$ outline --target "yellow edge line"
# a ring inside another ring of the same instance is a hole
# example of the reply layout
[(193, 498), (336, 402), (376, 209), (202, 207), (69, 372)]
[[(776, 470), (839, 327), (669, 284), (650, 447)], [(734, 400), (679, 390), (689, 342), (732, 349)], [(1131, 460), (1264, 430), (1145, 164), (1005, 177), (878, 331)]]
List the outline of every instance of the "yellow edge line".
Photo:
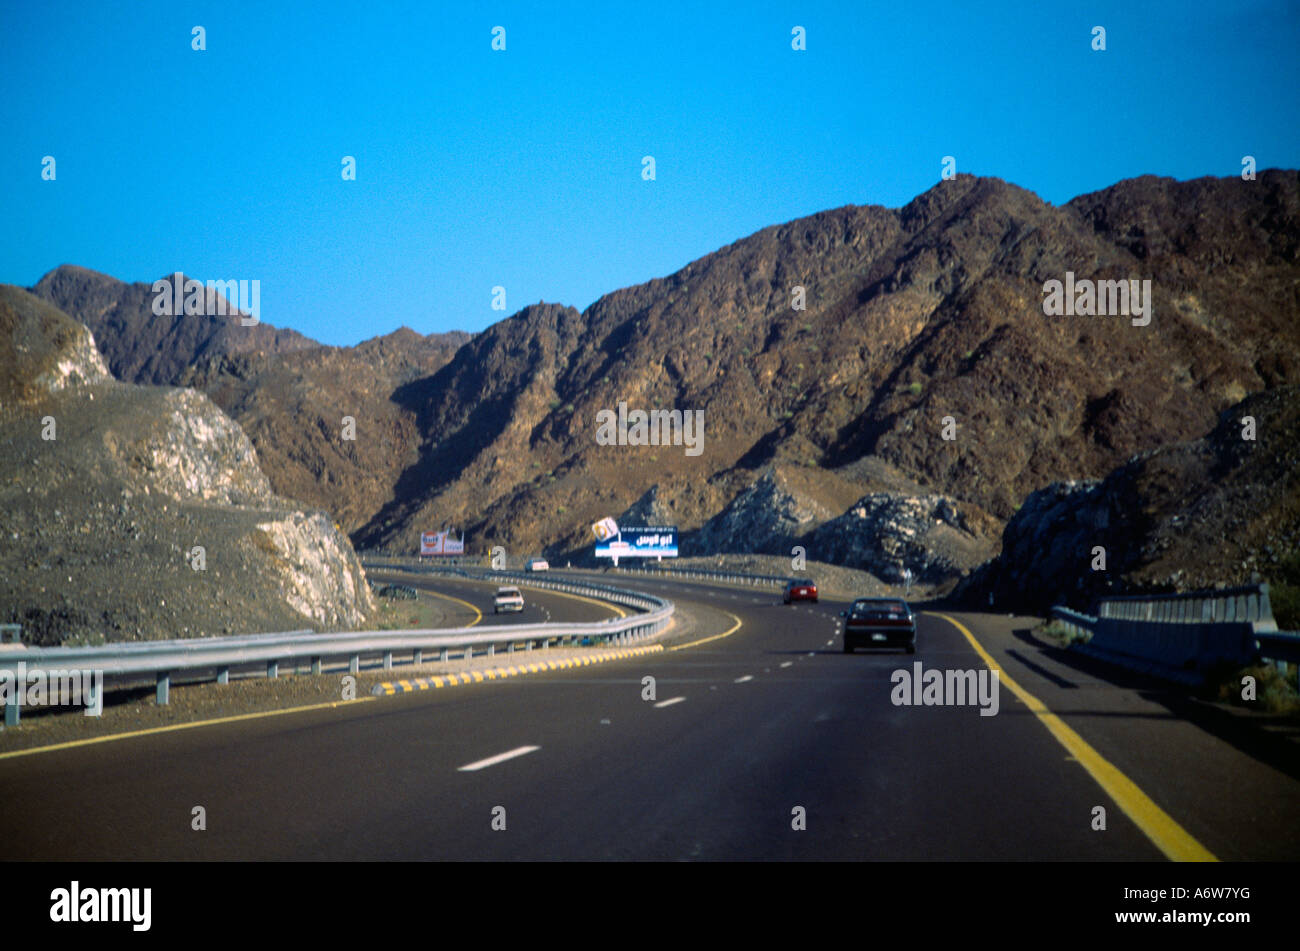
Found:
[[(626, 611), (611, 602), (602, 601), (566, 592), (557, 591), (524, 583), (517, 583), (517, 587), (526, 587), (536, 591), (540, 591), (585, 602), (615, 611), (619, 619), (628, 616)], [(457, 602), (473, 610), (477, 616), (474, 622), (466, 626), (471, 627), (476, 625), (483, 617), (482, 612), (472, 604), (459, 598), (441, 593), (427, 588), (421, 588), (421, 590), (438, 597)]]
[[(263, 711), (124, 732), (13, 751), (0, 752), (0, 760), (105, 743), (135, 737), (140, 737), (208, 726), (345, 706), (378, 699), (374, 694), (347, 701), (335, 701), (306, 705), (279, 710)], [(436, 687), (443, 687), (443, 677), (435, 676), (424, 680), (431, 680)], [(503, 676), (517, 672), (515, 667), (497, 671)], [(454, 673), (448, 683), (471, 682), (467, 680), (457, 681)], [(379, 684), (381, 689), (394, 686), (390, 683)], [(395, 692), (384, 695), (394, 696)]]
[(610, 609), (616, 612), (618, 617), (622, 618), (627, 616), (627, 612), (618, 606), (610, 602), (602, 601), (566, 592), (532, 586), (525, 583), (519, 583), (518, 587), (528, 587), (533, 590), (586, 602), (604, 608)]
[(0, 760), (46, 752), (104, 743), (118, 740), (214, 725), (351, 705), (376, 699), (374, 695), (358, 697), (349, 701), (335, 701), (276, 710), (251, 713), (119, 733), (33, 748), (0, 753)]
[(419, 589), (431, 595), (461, 604), (473, 611), (476, 616), (474, 620), (465, 627), (472, 627), (478, 624), (482, 620), (483, 616), (482, 612), (476, 606), (469, 602), (462, 599), (426, 588)]
[(1023, 702), (1094, 779), (1119, 807), (1170, 860), (1214, 862), (1219, 860), (1166, 813), (1137, 786), (1040, 701), (1008, 676), (965, 626), (953, 618), (943, 614), (932, 613), (937, 617), (949, 622), (961, 632), (990, 669), (998, 672), (999, 680)]
[(674, 646), (666, 649), (672, 651), (684, 649), (695, 646), (726, 637), (730, 635), (742, 627), (743, 623), (740, 618), (733, 614), (724, 610), (723, 613), (734, 619), (735, 623), (731, 628), (721, 634), (711, 636), (684, 644)]

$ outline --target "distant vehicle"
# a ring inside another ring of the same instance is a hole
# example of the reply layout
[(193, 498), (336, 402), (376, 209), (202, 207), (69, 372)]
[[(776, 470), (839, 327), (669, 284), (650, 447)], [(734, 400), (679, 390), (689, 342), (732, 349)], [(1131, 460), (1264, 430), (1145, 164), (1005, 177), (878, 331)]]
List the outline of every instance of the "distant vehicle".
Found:
[(848, 611), (841, 612), (841, 617), (845, 618), (843, 652), (850, 653), (860, 646), (875, 647), (903, 646), (908, 653), (916, 653), (916, 630), (914, 614), (905, 601), (895, 598), (859, 598), (854, 601)]
[(526, 566), (526, 570), (531, 572), (544, 571), (549, 570), (549, 564), (545, 559), (539, 558), (528, 559)]
[(810, 579), (789, 581), (784, 589), (783, 602), (789, 604), (796, 600), (810, 600), (814, 603), (818, 603), (818, 590), (816, 584)]
[(524, 608), (524, 600), (519, 588), (512, 586), (502, 586), (497, 589), (494, 599), (494, 614), (504, 612), (522, 612)]

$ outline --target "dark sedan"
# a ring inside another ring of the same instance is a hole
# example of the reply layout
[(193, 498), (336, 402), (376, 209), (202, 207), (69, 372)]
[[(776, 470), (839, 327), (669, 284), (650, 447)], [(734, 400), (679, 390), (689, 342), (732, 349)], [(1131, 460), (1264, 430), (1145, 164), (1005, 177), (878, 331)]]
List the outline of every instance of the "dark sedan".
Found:
[(854, 601), (848, 611), (841, 612), (844, 622), (844, 652), (851, 653), (858, 647), (904, 647), (908, 653), (916, 653), (916, 628), (914, 614), (905, 601), (895, 598), (861, 598)]

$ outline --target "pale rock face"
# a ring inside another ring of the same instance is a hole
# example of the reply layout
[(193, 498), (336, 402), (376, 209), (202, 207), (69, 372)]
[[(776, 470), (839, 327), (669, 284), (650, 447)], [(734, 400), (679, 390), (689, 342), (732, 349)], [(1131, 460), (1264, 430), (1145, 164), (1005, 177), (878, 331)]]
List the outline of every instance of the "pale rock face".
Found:
[(88, 385), (110, 381), (112, 377), (101, 355), (89, 330), (78, 326), (74, 339), (58, 359), (56, 365), (33, 379), (34, 384), (55, 393), (69, 387)]
[(990, 545), (974, 536), (953, 499), (936, 494), (913, 496), (891, 493), (873, 493), (861, 498), (849, 512), (820, 526), (808, 539), (808, 551), (819, 559), (860, 566), (883, 580), (895, 583), (903, 581), (908, 570), (917, 581), (942, 582), (976, 566), (992, 553)]
[(192, 390), (178, 389), (168, 393), (165, 399), (170, 424), (144, 447), (152, 483), (179, 500), (200, 500), (239, 505), (269, 502), (273, 496), (269, 482), (259, 467), (255, 450), (241, 427), (203, 396)]
[(359, 562), (347, 541), (323, 513), (292, 512), (282, 519), (260, 523), (257, 527), (277, 553), (271, 558), (280, 575), (284, 599), (296, 610), (322, 627), (353, 628), (362, 623), (366, 612), (373, 610), (375, 605)]
[(820, 505), (799, 498), (789, 490), (782, 478), (768, 471), (733, 500), (725, 509), (702, 527), (694, 546), (703, 551), (741, 551), (787, 553), (790, 542), (816, 525), (833, 517), (836, 513)]
[(919, 583), (949, 584), (996, 553), (996, 538), (980, 536), (972, 529), (953, 498), (936, 494), (917, 495), (883, 492), (866, 494), (841, 515), (790, 490), (784, 480), (770, 472), (763, 475), (702, 528), (693, 546), (703, 551), (741, 551), (787, 555), (796, 544), (806, 548), (808, 558), (860, 568), (889, 583), (901, 583), (909, 576)]

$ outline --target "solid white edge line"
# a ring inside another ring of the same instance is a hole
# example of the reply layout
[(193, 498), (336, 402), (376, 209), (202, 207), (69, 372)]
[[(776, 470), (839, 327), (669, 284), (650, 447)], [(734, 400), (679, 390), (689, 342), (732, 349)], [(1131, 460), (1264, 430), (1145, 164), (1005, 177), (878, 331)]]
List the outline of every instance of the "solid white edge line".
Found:
[(532, 745), (528, 746), (522, 746), (500, 754), (459, 767), (458, 771), (466, 772), (480, 770), (500, 763), (538, 750), (539, 746)]
[(654, 704), (654, 708), (662, 708), (673, 705), (677, 703), (684, 702), (687, 698), (683, 696), (679, 696), (658, 702)]

